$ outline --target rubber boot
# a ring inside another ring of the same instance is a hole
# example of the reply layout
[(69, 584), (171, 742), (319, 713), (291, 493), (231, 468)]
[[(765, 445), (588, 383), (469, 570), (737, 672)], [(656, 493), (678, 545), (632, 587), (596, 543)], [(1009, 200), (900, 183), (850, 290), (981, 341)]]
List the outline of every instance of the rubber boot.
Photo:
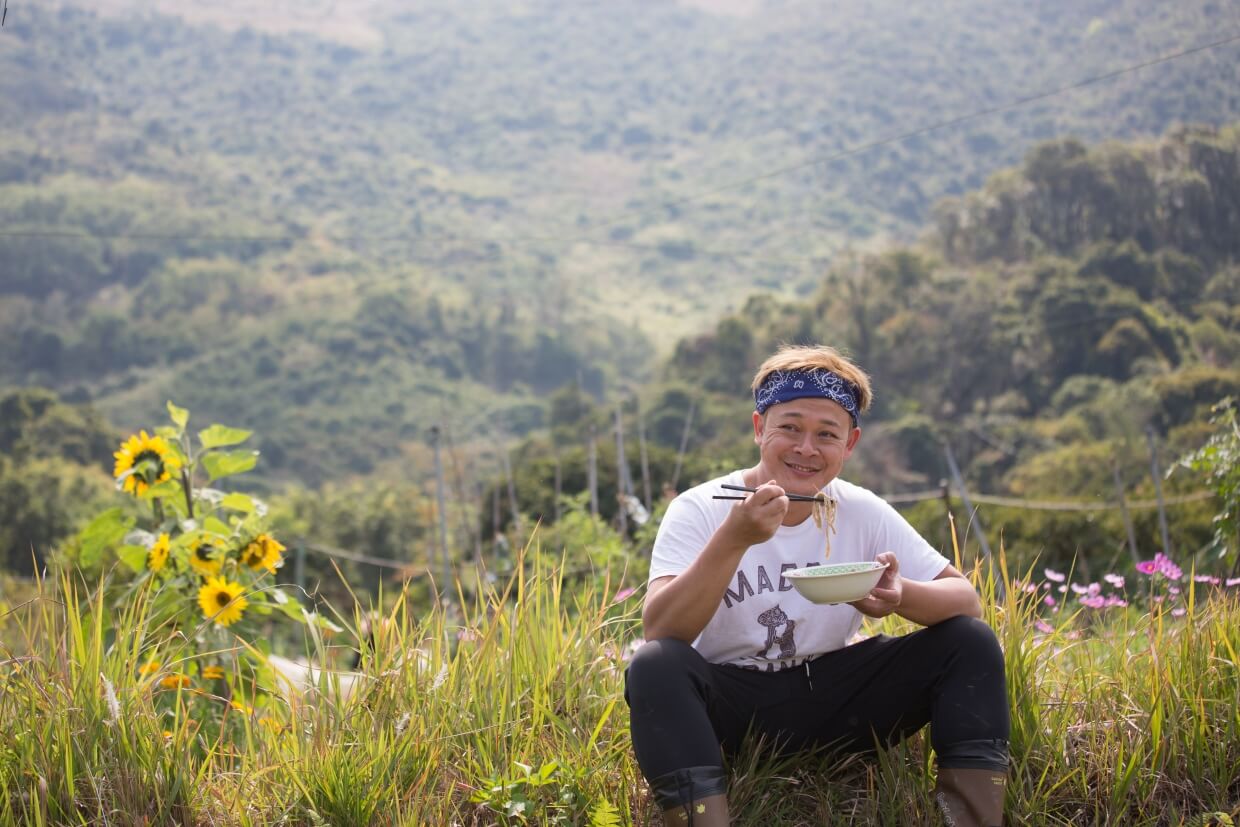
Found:
[(663, 814), (665, 827), (728, 827), (730, 820), (728, 810), (727, 798), (725, 794), (718, 794), (665, 810)]
[(1002, 827), (1004, 796), (1006, 776), (1002, 773), (986, 769), (967, 769), (939, 768), (935, 792), (935, 800), (942, 814), (946, 827)]

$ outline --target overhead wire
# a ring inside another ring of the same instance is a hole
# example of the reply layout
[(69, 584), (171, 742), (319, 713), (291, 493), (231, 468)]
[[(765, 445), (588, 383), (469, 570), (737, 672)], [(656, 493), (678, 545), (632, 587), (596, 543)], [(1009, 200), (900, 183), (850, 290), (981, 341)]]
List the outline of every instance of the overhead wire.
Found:
[[(1016, 509), (1067, 512), (1085, 512), (1114, 511), (1126, 506), (1130, 510), (1145, 510), (1159, 508), (1158, 500), (1127, 500), (1123, 506), (1109, 501), (1089, 501), (1037, 500), (969, 492), (970, 499), (979, 504)], [(333, 557), (406, 572), (411, 576), (420, 576), (429, 572), (425, 561), (404, 561), (362, 554), (315, 543), (302, 543), (305, 550)], [(905, 505), (942, 499), (944, 495), (942, 489), (927, 489), (899, 494), (878, 495), (887, 503)], [(1187, 494), (1163, 498), (1162, 506), (1167, 507), (1204, 501), (1215, 497), (1214, 492), (1200, 491)]]

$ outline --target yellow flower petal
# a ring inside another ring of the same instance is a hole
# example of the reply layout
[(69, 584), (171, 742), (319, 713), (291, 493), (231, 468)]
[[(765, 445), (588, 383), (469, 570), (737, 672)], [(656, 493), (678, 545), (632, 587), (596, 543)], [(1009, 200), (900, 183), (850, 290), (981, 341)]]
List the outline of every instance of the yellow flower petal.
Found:
[(228, 626), (240, 619), (248, 605), (247, 599), (243, 596), (244, 588), (241, 584), (232, 582), (222, 577), (210, 577), (198, 591), (198, 603), (205, 617), (222, 626)]
[(180, 469), (180, 461), (160, 436), (150, 436), (143, 429), (139, 434), (130, 436), (114, 454), (114, 477), (118, 480), (123, 479), (122, 488), (138, 497), (152, 486), (170, 479), (172, 471)]

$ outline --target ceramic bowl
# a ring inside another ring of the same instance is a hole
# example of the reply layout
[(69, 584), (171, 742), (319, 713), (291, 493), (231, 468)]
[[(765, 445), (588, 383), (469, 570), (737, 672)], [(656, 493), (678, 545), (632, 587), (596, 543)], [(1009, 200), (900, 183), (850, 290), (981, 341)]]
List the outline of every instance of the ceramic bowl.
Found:
[(857, 562), (811, 566), (786, 572), (783, 576), (789, 580), (797, 591), (809, 601), (820, 604), (846, 603), (864, 598), (878, 582), (888, 564), (876, 562)]

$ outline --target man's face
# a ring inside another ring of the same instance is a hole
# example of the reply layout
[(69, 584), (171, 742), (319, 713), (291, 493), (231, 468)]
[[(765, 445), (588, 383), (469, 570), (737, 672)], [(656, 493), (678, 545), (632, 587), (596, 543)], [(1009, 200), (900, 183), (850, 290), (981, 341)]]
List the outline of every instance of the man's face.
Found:
[(760, 449), (759, 485), (772, 478), (788, 492), (813, 495), (839, 474), (860, 437), (860, 429), (852, 427), (850, 416), (841, 405), (831, 400), (820, 398), (804, 398), (770, 406), (763, 415), (753, 413), (755, 440)]

